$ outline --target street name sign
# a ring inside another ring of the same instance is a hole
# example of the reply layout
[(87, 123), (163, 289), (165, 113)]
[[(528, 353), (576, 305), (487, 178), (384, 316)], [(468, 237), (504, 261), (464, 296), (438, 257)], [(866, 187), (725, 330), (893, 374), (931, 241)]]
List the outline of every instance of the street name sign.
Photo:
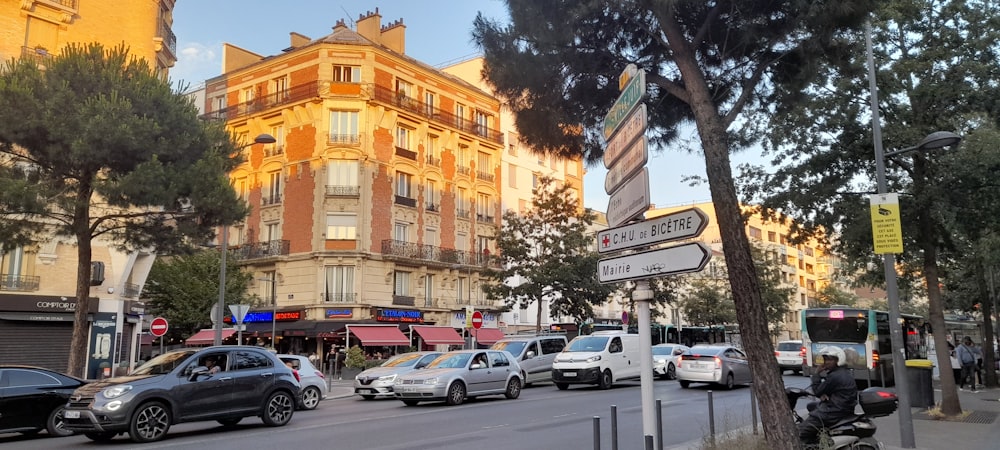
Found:
[(650, 201), (648, 169), (643, 167), (637, 175), (629, 179), (611, 195), (606, 214), (609, 226), (616, 227), (640, 215), (649, 209)]
[(648, 160), (647, 141), (647, 137), (643, 136), (633, 142), (623, 153), (624, 154), (608, 171), (606, 175), (605, 184), (606, 193), (610, 194), (623, 183), (645, 166)]
[(659, 243), (696, 237), (700, 235), (708, 225), (708, 218), (699, 208), (691, 208), (620, 227), (603, 230), (597, 233), (597, 244), (599, 253), (607, 253), (651, 245)]
[(639, 104), (646, 93), (645, 70), (638, 70), (622, 91), (620, 95), (611, 108), (605, 118), (603, 124), (603, 132), (605, 139), (610, 138), (617, 128), (635, 107)]
[(600, 260), (598, 264), (598, 278), (600, 283), (610, 283), (666, 276), (700, 271), (705, 267), (711, 258), (711, 250), (704, 244), (700, 242), (693, 242), (676, 246), (619, 256)]
[(648, 121), (647, 112), (647, 106), (643, 103), (630, 115), (624, 120), (617, 131), (608, 139), (606, 148), (603, 155), (603, 163), (606, 168), (610, 168), (615, 161), (619, 159), (635, 140), (644, 134), (646, 130)]

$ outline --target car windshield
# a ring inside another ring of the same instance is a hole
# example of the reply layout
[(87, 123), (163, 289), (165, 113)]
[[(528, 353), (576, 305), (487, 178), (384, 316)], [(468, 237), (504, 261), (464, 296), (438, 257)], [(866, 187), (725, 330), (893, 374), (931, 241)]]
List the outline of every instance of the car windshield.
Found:
[(456, 368), (465, 367), (471, 356), (471, 353), (445, 353), (440, 356), (427, 365), (427, 369), (436, 368)]
[(797, 352), (800, 351), (802, 344), (795, 342), (779, 342), (777, 350), (780, 351), (793, 351)]
[(417, 363), (422, 355), (418, 353), (406, 353), (397, 356), (389, 360), (382, 364), (383, 367), (407, 367), (412, 366)]
[(497, 350), (505, 350), (514, 355), (519, 355), (527, 343), (524, 341), (501, 341), (494, 344), (490, 349)]
[(187, 350), (183, 351), (169, 352), (158, 356), (143, 364), (132, 372), (132, 375), (159, 375), (166, 374), (170, 372), (190, 356), (196, 352), (195, 350)]
[(571, 352), (591, 352), (602, 351), (606, 346), (608, 341), (608, 337), (592, 336), (587, 336), (585, 337), (579, 337), (574, 339), (564, 351)]
[(705, 356), (715, 356), (721, 354), (726, 349), (721, 347), (695, 347), (690, 349), (685, 353), (686, 355)]
[(671, 346), (666, 346), (662, 347), (654, 346), (652, 349), (652, 355), (665, 355), (670, 356), (675, 348)]

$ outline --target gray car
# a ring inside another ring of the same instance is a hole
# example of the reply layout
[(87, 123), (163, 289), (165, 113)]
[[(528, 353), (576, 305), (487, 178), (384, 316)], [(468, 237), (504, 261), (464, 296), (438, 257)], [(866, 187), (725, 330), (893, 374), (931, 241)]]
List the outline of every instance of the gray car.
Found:
[(301, 388), (299, 399), (299, 409), (312, 410), (318, 406), (319, 402), (327, 397), (328, 391), (327, 382), (324, 375), (309, 361), (308, 357), (297, 355), (278, 354), (278, 357), (288, 366), (294, 370), (298, 378)]
[(743, 351), (734, 347), (722, 345), (696, 345), (680, 356), (676, 370), (677, 378), (681, 387), (687, 389), (692, 382), (712, 383), (721, 385), (727, 389), (732, 389), (736, 384), (745, 385), (751, 383), (752, 379), (747, 357)]
[(408, 406), (413, 406), (422, 401), (444, 401), (450, 405), (459, 405), (469, 398), (487, 395), (504, 395), (509, 399), (515, 399), (519, 397), (523, 384), (521, 370), (513, 356), (506, 351), (486, 350), (460, 350), (443, 354), (431, 362), (426, 368), (397, 377), (394, 387), (395, 396)]
[(364, 371), (356, 376), (354, 382), (354, 392), (366, 400), (371, 400), (377, 397), (394, 397), (393, 389), (397, 377), (422, 368), (442, 354), (442, 352), (422, 351), (420, 352), (411, 352), (398, 355), (390, 359), (381, 365)]

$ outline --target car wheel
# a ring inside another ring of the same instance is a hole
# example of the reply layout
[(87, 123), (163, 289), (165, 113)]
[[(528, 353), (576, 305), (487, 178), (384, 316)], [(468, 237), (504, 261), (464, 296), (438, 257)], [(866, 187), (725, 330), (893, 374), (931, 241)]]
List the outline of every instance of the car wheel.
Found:
[(568, 388), (568, 384), (566, 383), (555, 383), (555, 386), (560, 390), (567, 390)]
[(405, 405), (408, 406), (414, 406), (418, 405), (419, 401), (417, 400), (402, 400)]
[(883, 448), (877, 440), (871, 437), (866, 437), (857, 442), (852, 445), (851, 450), (861, 450), (865, 449), (876, 450)]
[(666, 379), (671, 380), (675, 380), (676, 378), (676, 369), (675, 367), (672, 363), (668, 365), (668, 366), (666, 374)]
[(221, 419), (217, 420), (217, 422), (224, 426), (234, 426), (239, 423), (242, 419), (242, 417), (239, 417), (235, 418), (231, 418)]
[(73, 432), (64, 428), (63, 414), (65, 409), (65, 406), (59, 406), (52, 411), (49, 416), (46, 423), (46, 428), (49, 434), (56, 437), (63, 437), (72, 435)]
[(601, 373), (599, 380), (599, 388), (603, 390), (611, 389), (612, 385), (613, 379), (611, 371), (606, 369), (605, 371)]
[(116, 432), (88, 432), (83, 434), (89, 439), (96, 442), (108, 442), (112, 440), (117, 434)]
[(511, 378), (508, 382), (507, 387), (504, 394), (507, 399), (517, 399), (521, 392), (521, 383), (519, 379), (515, 378)]
[(371, 400), (375, 399), (375, 395), (361, 395), (361, 397), (365, 400)]
[(264, 406), (264, 410), (261, 417), (264, 424), (272, 427), (283, 426), (291, 420), (295, 406), (293, 399), (286, 391), (278, 391), (271, 394)]
[(727, 374), (726, 381), (724, 386), (726, 390), (731, 390), (734, 388), (735, 384), (734, 376), (732, 373), (728, 373), (730, 374)]
[(686, 380), (680, 380), (679, 383), (680, 387), (685, 389), (689, 388), (690, 384), (690, 382)]
[(303, 390), (301, 394), (301, 398), (303, 409), (307, 410), (311, 410), (315, 409), (318, 405), (321, 399), (321, 394), (318, 388), (314, 386), (309, 386)]
[(464, 385), (460, 382), (454, 382), (448, 389), (446, 400), (448, 405), (460, 405), (465, 400), (466, 394), (466, 390)]
[(151, 402), (141, 405), (133, 414), (130, 423), (129, 432), (130, 438), (135, 442), (142, 443), (153, 442), (162, 439), (167, 433), (170, 427), (171, 423), (170, 413), (164, 404), (157, 402)]

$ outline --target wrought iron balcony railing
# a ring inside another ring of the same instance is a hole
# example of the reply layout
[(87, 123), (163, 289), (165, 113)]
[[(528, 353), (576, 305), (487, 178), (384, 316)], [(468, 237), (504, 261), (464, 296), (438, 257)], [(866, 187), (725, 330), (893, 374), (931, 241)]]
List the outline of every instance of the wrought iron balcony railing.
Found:
[(328, 137), (328, 144), (344, 144), (357, 145), (361, 143), (361, 136), (355, 133), (356, 134), (330, 134)]
[(470, 175), (471, 171), (471, 168), (467, 166), (459, 165), (458, 167), (457, 165), (457, 170), (460, 174), (465, 175)]
[(470, 210), (466, 209), (461, 209), (461, 208), (456, 210), (456, 215), (460, 218), (469, 219), (470, 217)]
[(31, 276), (7, 274), (0, 274), (0, 290), (13, 291), (35, 291), (39, 289), (40, 283), (40, 276)]
[(416, 207), (416, 199), (397, 195), (395, 197), (395, 203), (401, 205), (412, 207)]
[(415, 161), (417, 160), (417, 152), (401, 147), (397, 146), (395, 149), (395, 154), (401, 157)]
[(172, 55), (177, 56), (176, 41), (176, 37), (171, 28), (170, 25), (163, 21), (161, 21), (159, 25), (158, 36), (156, 36), (163, 40), (163, 45), (168, 49), (169, 49)]
[(280, 106), (319, 97), (320, 89), (320, 82), (313, 82), (291, 87), (289, 89), (259, 97), (252, 100), (207, 113), (201, 116), (204, 119), (232, 120)]
[(477, 178), (482, 181), (491, 182), (493, 182), (495, 178), (494, 174), (482, 171), (477, 171)]
[(439, 157), (431, 156), (427, 156), (426, 159), (426, 163), (431, 166), (438, 167), (440, 167), (441, 163), (441, 159)]
[(281, 203), (281, 198), (280, 194), (276, 194), (270, 197), (262, 197), (262, 205), (265, 206), (276, 205)]
[(357, 293), (325, 293), (323, 297), (325, 302), (332, 303), (357, 303)]
[(477, 135), (491, 141), (502, 145), (504, 141), (503, 133), (498, 130), (489, 128), (483, 125), (456, 115), (402, 94), (390, 88), (375, 85), (374, 96), (375, 101), (394, 106), (406, 112), (420, 116), (447, 126), (453, 127), (465, 132)]
[(326, 196), (337, 197), (358, 197), (360, 194), (360, 186), (338, 185), (326, 185), (325, 188)]
[(488, 254), (443, 248), (431, 245), (419, 244), (397, 240), (382, 240), (382, 253), (388, 256), (417, 261), (431, 261), (451, 265), (460, 264), (458, 265), (477, 266), (491, 268), (499, 268), (500, 260), (496, 257)]
[(272, 257), (285, 255), (289, 254), (290, 245), (288, 240), (274, 240), (265, 242), (243, 244), (233, 249), (232, 254), (237, 258), (243, 260), (255, 259)]

